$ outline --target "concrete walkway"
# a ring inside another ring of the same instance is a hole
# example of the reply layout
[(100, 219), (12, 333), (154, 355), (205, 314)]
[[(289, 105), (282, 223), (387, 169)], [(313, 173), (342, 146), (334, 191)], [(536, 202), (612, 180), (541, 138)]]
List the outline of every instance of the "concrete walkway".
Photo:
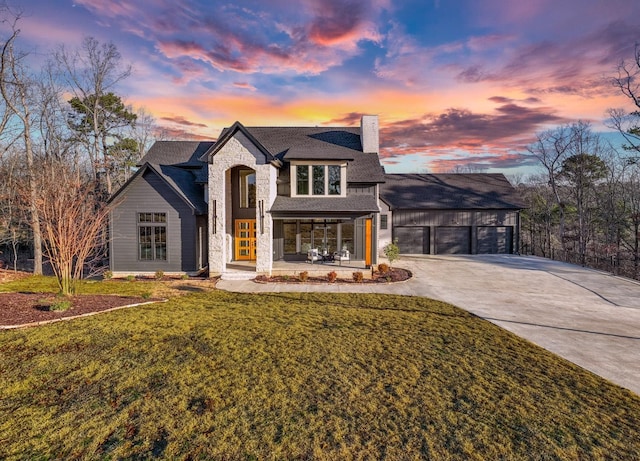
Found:
[(395, 265), (412, 270), (414, 279), (403, 283), (378, 285), (332, 284), (259, 284), (249, 281), (219, 281), (217, 287), (224, 290), (245, 292), (310, 291), (384, 293), (431, 297), (454, 304), (551, 351), (621, 386), (640, 394), (640, 283), (576, 266), (534, 257), (503, 255), (476, 255), (472, 256), (426, 256), (404, 257)]

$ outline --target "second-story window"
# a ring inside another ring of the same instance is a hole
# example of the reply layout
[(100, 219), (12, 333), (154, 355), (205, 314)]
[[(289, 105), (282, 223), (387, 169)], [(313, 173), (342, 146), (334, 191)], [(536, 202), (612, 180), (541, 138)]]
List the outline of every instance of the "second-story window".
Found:
[(313, 195), (325, 195), (325, 165), (315, 165), (312, 167), (313, 177)]
[(309, 195), (309, 165), (296, 165), (296, 174), (297, 186), (296, 191), (297, 195)]
[(240, 170), (240, 208), (256, 208), (256, 173), (252, 170)]
[(311, 195), (320, 196), (333, 195), (338, 196), (342, 195), (342, 187), (344, 170), (344, 166), (338, 165), (295, 165), (295, 195)]

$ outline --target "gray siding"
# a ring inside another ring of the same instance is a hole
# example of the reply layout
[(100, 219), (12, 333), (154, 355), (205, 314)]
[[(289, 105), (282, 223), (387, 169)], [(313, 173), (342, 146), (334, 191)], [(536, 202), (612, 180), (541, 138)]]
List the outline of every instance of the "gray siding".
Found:
[(350, 185), (347, 188), (347, 196), (354, 195), (374, 195), (375, 197), (376, 191), (376, 186), (374, 185), (365, 186), (361, 185), (356, 186)]
[[(196, 217), (190, 207), (153, 172), (147, 171), (141, 176), (137, 177), (115, 201), (116, 207), (112, 213), (111, 220), (110, 268), (116, 272), (153, 272), (160, 270), (168, 272), (198, 271), (198, 253), (202, 244), (198, 239), (199, 232), (196, 223)], [(137, 216), (138, 212), (164, 212), (167, 216), (167, 260), (141, 261), (138, 254), (138, 227)], [(203, 228), (206, 241), (206, 222), (200, 220), (199, 228)]]
[(499, 226), (504, 225), (511, 226), (515, 226), (517, 222), (518, 211), (510, 210), (466, 210), (462, 211), (454, 210), (394, 210), (393, 215), (393, 226), (449, 226), (453, 225), (460, 226)]

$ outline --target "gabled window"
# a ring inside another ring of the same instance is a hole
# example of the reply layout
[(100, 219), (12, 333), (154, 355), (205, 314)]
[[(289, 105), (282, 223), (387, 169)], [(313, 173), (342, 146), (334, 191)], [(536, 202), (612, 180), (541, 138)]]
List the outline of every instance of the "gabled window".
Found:
[(334, 164), (295, 164), (292, 166), (293, 172), (293, 178), (295, 185), (292, 184), (292, 195), (305, 196), (342, 196), (346, 180), (346, 165)]
[(138, 256), (140, 260), (147, 261), (158, 260), (167, 261), (167, 226), (166, 213), (146, 212), (138, 213)]

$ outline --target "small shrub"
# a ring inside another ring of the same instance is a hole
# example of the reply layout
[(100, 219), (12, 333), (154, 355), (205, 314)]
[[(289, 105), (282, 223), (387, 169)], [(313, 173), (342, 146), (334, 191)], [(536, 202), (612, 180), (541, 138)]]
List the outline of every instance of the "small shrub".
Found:
[(158, 280), (162, 280), (164, 276), (164, 272), (161, 270), (157, 270), (155, 273), (155, 279)]
[(390, 269), (389, 265), (385, 263), (382, 263), (378, 265), (378, 272), (382, 274), (386, 274)]
[(113, 275), (113, 272), (111, 270), (107, 270), (103, 272), (103, 277), (105, 280), (109, 280), (112, 279)]
[(301, 282), (305, 282), (308, 280), (309, 274), (307, 271), (304, 271), (299, 274), (299, 279)]
[(57, 312), (61, 312), (66, 311), (71, 308), (72, 305), (70, 300), (59, 300), (52, 302), (49, 306), (49, 311)]
[(282, 278), (285, 282), (289, 281), (290, 277), (289, 275), (283, 275)]
[(145, 292), (141, 294), (141, 296), (143, 299), (147, 299), (151, 298), (151, 293), (149, 292)]
[(128, 275), (126, 278), (126, 280), (131, 282), (136, 280), (134, 279), (136, 279), (134, 275)]
[(331, 283), (335, 282), (337, 278), (337, 273), (334, 271), (332, 271), (328, 273), (327, 276), (328, 281)]
[(180, 278), (183, 280), (187, 280), (189, 279), (189, 275), (187, 274), (182, 274)]
[(358, 283), (360, 283), (363, 281), (364, 277), (364, 276), (363, 272), (359, 271), (355, 272), (353, 272), (352, 277), (353, 275), (353, 280)]
[(393, 262), (399, 259), (399, 248), (397, 244), (399, 239), (395, 238), (391, 243), (387, 244), (384, 248), (384, 253), (386, 257), (389, 261), (389, 266), (393, 265)]

